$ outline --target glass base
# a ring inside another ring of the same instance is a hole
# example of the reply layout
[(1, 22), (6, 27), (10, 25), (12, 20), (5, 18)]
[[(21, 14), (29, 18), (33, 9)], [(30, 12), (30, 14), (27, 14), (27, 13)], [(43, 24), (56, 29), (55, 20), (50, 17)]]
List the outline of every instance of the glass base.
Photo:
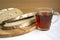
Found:
[(43, 28), (38, 27), (37, 29), (41, 31), (48, 31), (50, 28), (43, 29)]

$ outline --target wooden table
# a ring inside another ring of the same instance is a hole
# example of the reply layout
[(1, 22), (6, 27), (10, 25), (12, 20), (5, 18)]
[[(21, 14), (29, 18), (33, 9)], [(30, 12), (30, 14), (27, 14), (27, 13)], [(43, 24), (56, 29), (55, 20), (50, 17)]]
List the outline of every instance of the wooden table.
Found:
[(60, 0), (0, 0), (0, 9), (6, 8), (13, 7), (21, 9), (24, 13), (29, 12), (35, 11), (37, 8), (44, 7), (48, 7), (52, 8), (57, 11), (60, 12)]

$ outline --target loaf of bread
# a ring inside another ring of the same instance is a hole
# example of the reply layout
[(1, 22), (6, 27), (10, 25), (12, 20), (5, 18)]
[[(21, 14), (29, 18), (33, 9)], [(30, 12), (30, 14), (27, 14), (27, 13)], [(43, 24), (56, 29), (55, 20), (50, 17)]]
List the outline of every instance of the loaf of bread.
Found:
[(8, 8), (6, 9), (2, 9), (0, 12), (0, 37), (9, 37), (13, 36), (20, 35), (27, 33), (35, 29), (36, 28), (35, 23), (36, 22), (35, 19), (35, 15), (34, 17), (35, 13), (36, 12), (28, 13), (24, 14), (22, 11), (16, 8)]

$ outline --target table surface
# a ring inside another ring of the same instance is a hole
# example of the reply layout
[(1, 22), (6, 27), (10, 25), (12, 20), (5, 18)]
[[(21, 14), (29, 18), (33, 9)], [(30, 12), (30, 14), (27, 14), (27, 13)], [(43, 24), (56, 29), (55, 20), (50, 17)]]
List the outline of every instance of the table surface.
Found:
[(53, 8), (55, 10), (60, 12), (60, 0), (0, 0), (0, 9), (13, 7), (21, 9), (24, 13), (29, 12), (35, 11), (36, 9), (42, 7), (46, 7)]
[[(0, 40), (32, 40), (30, 39), (35, 40), (60, 40), (60, 18), (59, 20), (60, 16), (60, 15), (58, 16), (54, 15), (52, 19), (51, 27), (49, 31), (41, 31), (36, 29), (29, 33), (19, 36), (7, 38), (0, 38)], [(56, 22), (57, 23), (54, 22), (55, 20)], [(57, 20), (56, 21), (56, 19), (57, 19)]]

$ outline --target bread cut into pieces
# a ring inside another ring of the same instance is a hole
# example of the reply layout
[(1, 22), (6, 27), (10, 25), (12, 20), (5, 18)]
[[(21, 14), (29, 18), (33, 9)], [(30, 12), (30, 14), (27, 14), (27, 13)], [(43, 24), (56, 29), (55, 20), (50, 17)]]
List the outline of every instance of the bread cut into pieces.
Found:
[(2, 26), (6, 27), (10, 27), (18, 25), (20, 25), (27, 22), (31, 22), (31, 20), (35, 20), (35, 17), (30, 18), (25, 20), (15, 21), (17, 22), (6, 23)]
[(16, 8), (10, 10), (8, 10), (1, 13), (0, 14), (0, 24), (4, 21), (9, 19), (17, 17), (22, 15), (24, 13), (22, 11)]

